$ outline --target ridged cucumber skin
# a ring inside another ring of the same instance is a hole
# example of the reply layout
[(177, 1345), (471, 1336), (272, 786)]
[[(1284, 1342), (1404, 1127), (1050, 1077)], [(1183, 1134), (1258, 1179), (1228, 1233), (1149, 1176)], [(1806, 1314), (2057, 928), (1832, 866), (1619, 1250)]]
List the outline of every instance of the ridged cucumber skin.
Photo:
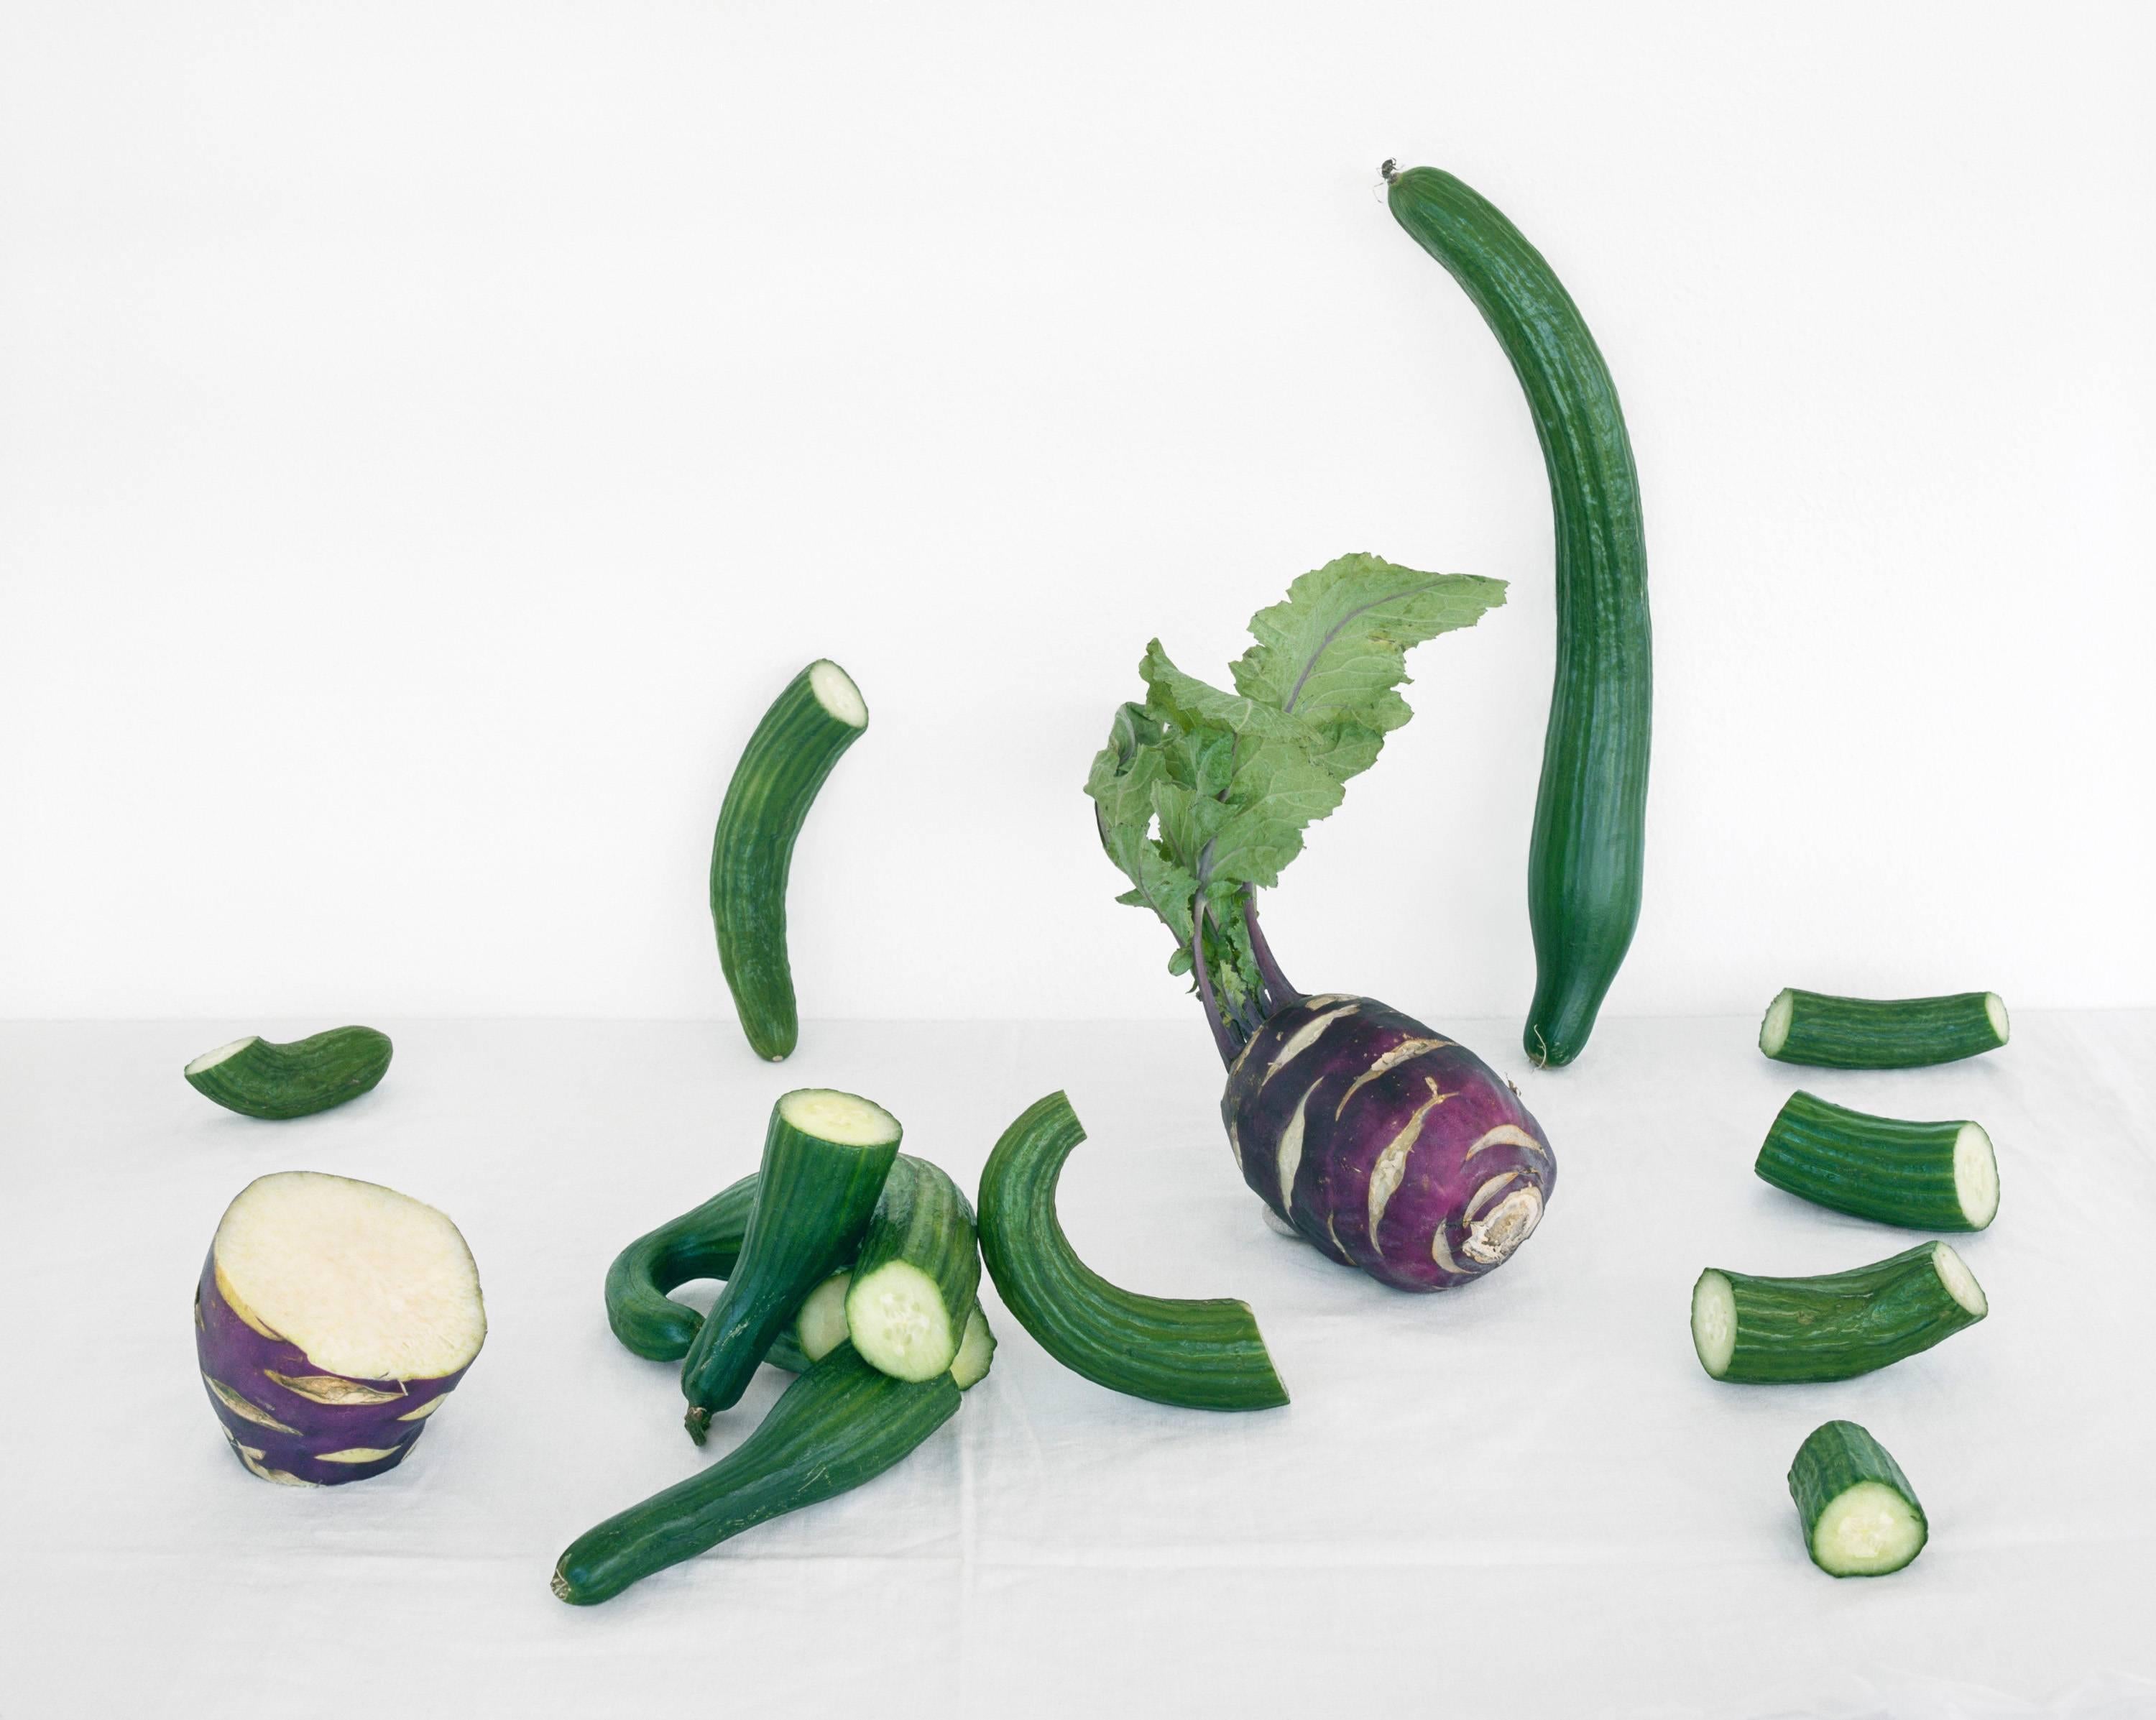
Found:
[(1526, 394), (1547, 467), (1555, 518), (1557, 662), (1529, 857), (1529, 911), (1538, 976), (1522, 1039), (1527, 1054), (1539, 1065), (1568, 1065), (1584, 1048), (1636, 928), (1641, 898), (1652, 705), (1651, 644), (1643, 515), (1633, 451), (1610, 373), (1578, 311), (1543, 257), (1496, 207), (1450, 174), (1422, 167), (1388, 174), (1389, 208), (1399, 223), (1464, 289), (1499, 341)]
[[(981, 1271), (974, 1209), (946, 1172), (926, 1160), (903, 1154), (896, 1161), (862, 1240), (846, 1301), (848, 1326), (863, 1358), (904, 1378), (919, 1379), (945, 1372), (955, 1361), (968, 1312), (974, 1303)], [(862, 1347), (862, 1338), (873, 1324), (869, 1305), (875, 1292), (875, 1275), (894, 1262), (904, 1262), (934, 1282), (940, 1294), (948, 1330), (947, 1353), (923, 1356), (911, 1370)]]
[(603, 1522), (574, 1541), (559, 1558), (551, 1584), (557, 1597), (575, 1604), (593, 1604), (618, 1594), (634, 1583), (768, 1520), (850, 1491), (887, 1470), (919, 1446), (959, 1408), (961, 1392), (947, 1374), (919, 1384), (897, 1380), (870, 1367), (844, 1343), (789, 1385), (765, 1419), (739, 1446), (691, 1477)]
[(230, 1055), (203, 1071), (184, 1071), (187, 1083), (219, 1105), (240, 1114), (263, 1120), (287, 1120), (335, 1108), (370, 1091), (381, 1081), (392, 1060), (393, 1044), (387, 1035), (366, 1026), (347, 1025), (282, 1045), (256, 1038)]
[(798, 1042), (798, 1015), (787, 941), (787, 890), (793, 850), (809, 808), (838, 759), (866, 728), (842, 721), (825, 709), (811, 684), (817, 665), (812, 664), (793, 680), (766, 712), (737, 763), (716, 828), (710, 878), (711, 906), (722, 967), (744, 1032), (758, 1055), (777, 1062), (790, 1055)]
[[(640, 1357), (656, 1361), (679, 1361), (685, 1356), (705, 1317), (695, 1309), (671, 1298), (670, 1291), (682, 1283), (701, 1278), (724, 1280), (732, 1277), (755, 1202), (758, 1178), (753, 1172), (707, 1201), (631, 1242), (609, 1266), (604, 1287), (608, 1326), (625, 1348)], [(802, 1372), (809, 1363), (790, 1331), (781, 1332), (762, 1359), (788, 1372)]]
[(1883, 1117), (1850, 1109), (1799, 1090), (1785, 1103), (1769, 1129), (1755, 1163), (1755, 1173), (1774, 1186), (1825, 1208), (1887, 1224), (1928, 1230), (1974, 1231), (1987, 1227), (1996, 1210), (1977, 1221), (1964, 1208), (1956, 1174), (1957, 1152), (1967, 1121), (1915, 1122)]
[(1029, 1332), (1065, 1367), (1112, 1390), (1178, 1407), (1229, 1412), (1281, 1407), (1289, 1402), (1248, 1305), (1238, 1300), (1173, 1300), (1136, 1294), (1111, 1284), (1085, 1266), (1070, 1246), (1055, 1214), (1055, 1190), (1063, 1163), (1086, 1136), (1065, 1095), (1059, 1091), (1029, 1106), (999, 1138), (983, 1170), (979, 1191), (980, 1246), (988, 1270), (1005, 1304)]
[(783, 1113), (783, 1100), (773, 1111), (760, 1168), (757, 1196), (732, 1276), (693, 1340), (684, 1362), (681, 1388), (690, 1406), (684, 1424), (700, 1445), (711, 1415), (737, 1403), (757, 1366), (791, 1322), (804, 1298), (820, 1281), (853, 1258), (898, 1151), (898, 1139), (873, 1146), (847, 1146), (822, 1140), (794, 1127)]
[[(1768, 1058), (1795, 1065), (1848, 1069), (1892, 1069), (1928, 1066), (1965, 1059), (2000, 1047), (2007, 1042), (2005, 1009), (1995, 993), (1974, 992), (1929, 998), (1881, 1001), (1825, 994), (1791, 988), (1779, 994), (1763, 1019), (1759, 1047)], [(1786, 1000), (1785, 1031), (1775, 1043), (1775, 1024)]]
[(1837, 1274), (1804, 1278), (1758, 1277), (1713, 1268), (1702, 1276), (1725, 1279), (1734, 1296), (1735, 1342), (1729, 1363), (1719, 1374), (1701, 1357), (1709, 1376), (1732, 1384), (1824, 1383), (1858, 1377), (1920, 1353), (1985, 1317), (1964, 1307), (1943, 1285), (1933, 1257), (1939, 1244), (1924, 1244), (1876, 1263)]
[[(1888, 1574), (1911, 1563), (1928, 1539), (1928, 1522), (1910, 1483), (1893, 1457), (1860, 1424), (1833, 1420), (1815, 1429), (1800, 1447), (1788, 1473), (1788, 1485), (1799, 1516), (1808, 1556), (1822, 1569), (1836, 1577)], [(1875, 1572), (1838, 1570), (1823, 1557), (1815, 1540), (1820, 1519), (1831, 1503), (1851, 1488), (1867, 1482), (1887, 1486), (1907, 1505), (1918, 1526), (1919, 1536), (1914, 1548), (1899, 1563)]]

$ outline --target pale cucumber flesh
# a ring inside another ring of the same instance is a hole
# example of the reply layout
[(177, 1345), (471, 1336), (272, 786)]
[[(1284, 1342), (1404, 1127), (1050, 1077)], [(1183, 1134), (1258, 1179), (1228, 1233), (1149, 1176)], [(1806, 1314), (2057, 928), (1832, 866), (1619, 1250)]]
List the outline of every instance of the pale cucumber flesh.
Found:
[(795, 1334), (801, 1351), (812, 1363), (821, 1359), (849, 1336), (844, 1301), (852, 1279), (850, 1271), (840, 1271), (825, 1279), (809, 1295), (795, 1319)]
[(1907, 1565), (1921, 1548), (1927, 1536), (1926, 1524), (1907, 1500), (1883, 1481), (1865, 1481), (1856, 1483), (1835, 1497), (1823, 1510), (1812, 1535), (1810, 1550), (1815, 1563), (1831, 1574), (1840, 1577), (1886, 1574)]
[(950, 1370), (957, 1355), (958, 1335), (936, 1279), (906, 1260), (894, 1260), (853, 1282), (844, 1301), (847, 1333), (862, 1358), (880, 1371), (901, 1379), (920, 1383)]

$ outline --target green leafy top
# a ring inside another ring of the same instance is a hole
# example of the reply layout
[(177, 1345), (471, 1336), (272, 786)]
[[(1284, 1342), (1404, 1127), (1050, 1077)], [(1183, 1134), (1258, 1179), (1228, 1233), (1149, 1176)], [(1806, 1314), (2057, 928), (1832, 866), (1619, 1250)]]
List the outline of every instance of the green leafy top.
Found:
[(1420, 573), (1364, 553), (1343, 557), (1295, 580), (1286, 599), (1252, 618), (1255, 642), (1232, 667), (1232, 695), (1179, 670), (1154, 639), (1138, 666), (1147, 689), (1144, 701), (1122, 706), (1087, 779), (1104, 848), (1134, 887), (1118, 900), (1152, 909), (1178, 939), (1170, 972), (1189, 972), (1199, 914), (1204, 913), (1206, 968), (1230, 1014), (1244, 1013), (1264, 988), (1241, 906), (1251, 888), (1270, 886), (1302, 846), (1304, 829), (1340, 804), (1347, 780), (1374, 763), (1386, 736), (1412, 715), (1398, 687), (1406, 682), (1404, 651), (1441, 632), (1468, 626), (1504, 600), (1504, 582), (1469, 575)]

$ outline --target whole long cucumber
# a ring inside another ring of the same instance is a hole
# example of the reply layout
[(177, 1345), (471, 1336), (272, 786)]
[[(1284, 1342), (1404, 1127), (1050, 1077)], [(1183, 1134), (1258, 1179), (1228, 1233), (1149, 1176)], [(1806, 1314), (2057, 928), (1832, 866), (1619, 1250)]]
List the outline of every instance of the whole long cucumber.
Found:
[(1112, 1286), (1076, 1257), (1055, 1214), (1055, 1190), (1063, 1164), (1085, 1134), (1065, 1095), (1059, 1091), (1034, 1103), (1000, 1137), (983, 1171), (979, 1193), (979, 1248), (1005, 1304), (1030, 1334), (1063, 1365), (1111, 1389), (1171, 1405), (1213, 1410), (1250, 1410), (1278, 1407), (1288, 1402), (1248, 1304), (1238, 1300), (1175, 1300), (1142, 1295)]
[[(605, 1304), (610, 1327), (624, 1346), (646, 1359), (677, 1362), (685, 1356), (703, 1322), (703, 1315), (670, 1294), (679, 1285), (696, 1279), (726, 1280), (732, 1276), (755, 1203), (758, 1178), (753, 1172), (705, 1203), (634, 1240), (610, 1264), (605, 1283)], [(808, 1363), (793, 1332), (788, 1329), (775, 1338), (762, 1360), (789, 1372), (801, 1372)]]
[(1999, 1207), (2000, 1182), (1989, 1134), (1974, 1121), (1913, 1122), (1875, 1116), (1840, 1106), (1801, 1090), (1793, 1094), (1774, 1119), (1755, 1162), (1755, 1173), (1763, 1180), (1823, 1207), (1879, 1221), (1920, 1230), (1979, 1230), (1991, 1224)]
[(869, 712), (856, 685), (838, 665), (822, 660), (803, 670), (771, 705), (736, 764), (716, 828), (710, 877), (711, 906), (721, 964), (743, 1030), (759, 1056), (782, 1061), (798, 1043), (798, 1018), (787, 938), (787, 894), (793, 850), (809, 808), (838, 759), (866, 727)]
[(260, 1120), (287, 1120), (338, 1106), (373, 1089), (385, 1075), (393, 1053), (390, 1038), (372, 1028), (352, 1024), (281, 1045), (253, 1035), (204, 1053), (187, 1064), (182, 1074), (192, 1086), (225, 1108)]
[(1496, 208), (1453, 176), (1430, 167), (1398, 172), (1385, 163), (1390, 208), (1401, 226), (1459, 282), (1498, 339), (1525, 393), (1545, 460), (1555, 517), (1558, 657), (1529, 858), (1529, 910), (1538, 975), (1522, 1041), (1538, 1065), (1566, 1065), (1580, 1054), (1634, 934), (1640, 906), (1651, 716), (1651, 647), (1643, 517), (1633, 452), (1610, 373), (1580, 313), (1544, 258)]
[(1983, 1291), (1961, 1257), (1945, 1242), (1932, 1242), (1851, 1271), (1806, 1278), (1768, 1278), (1710, 1269), (1695, 1283), (1691, 1329), (1698, 1358), (1711, 1378), (1735, 1383), (1785, 1384), (1833, 1381), (1859, 1376), (1923, 1351), (1985, 1317), (1989, 1307)]
[(2010, 1018), (1998, 993), (1975, 992), (1935, 997), (1888, 1000), (1849, 998), (1785, 988), (1774, 1000), (1763, 1019), (1758, 1044), (1763, 1054), (1777, 1060), (1807, 1065), (1861, 1069), (1884, 1069), (1927, 1066), (1964, 1059), (2005, 1045), (2010, 1035)]
[(870, 1367), (844, 1343), (795, 1380), (756, 1430), (736, 1449), (693, 1476), (603, 1522), (573, 1541), (557, 1562), (551, 1585), (558, 1599), (587, 1605), (606, 1600), (640, 1579), (773, 1518), (846, 1492), (883, 1472), (919, 1446), (957, 1409), (960, 1388), (947, 1373), (921, 1384), (899, 1380)]
[(1787, 1479), (1810, 1558), (1820, 1569), (1836, 1577), (1876, 1576), (1902, 1569), (1915, 1558), (1928, 1540), (1928, 1527), (1924, 1512), (1900, 1466), (1863, 1426), (1843, 1420), (1825, 1422), (1808, 1436), (1794, 1460)]

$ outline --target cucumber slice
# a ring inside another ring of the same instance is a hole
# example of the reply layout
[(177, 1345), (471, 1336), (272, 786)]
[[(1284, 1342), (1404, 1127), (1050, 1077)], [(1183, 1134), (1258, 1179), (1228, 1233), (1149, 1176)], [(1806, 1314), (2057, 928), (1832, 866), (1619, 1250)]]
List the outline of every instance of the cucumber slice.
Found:
[(286, 1120), (334, 1108), (372, 1090), (385, 1075), (393, 1050), (389, 1037), (369, 1027), (353, 1025), (335, 1029), (293, 1042), (278, 1045), (253, 1035), (202, 1054), (185, 1065), (183, 1076), (196, 1090), (230, 1111), (262, 1120)]
[(997, 1343), (983, 1310), (976, 1301), (968, 1316), (958, 1350), (949, 1373), (962, 1392), (970, 1389), (988, 1373), (991, 1368)]
[(850, 1270), (831, 1275), (813, 1290), (795, 1319), (794, 1333), (799, 1349), (811, 1363), (820, 1359), (849, 1337), (845, 1301), (852, 1275)]
[(1758, 1045), (1764, 1055), (1777, 1060), (1816, 1066), (1877, 1069), (1925, 1066), (1964, 1059), (2006, 1045), (2011, 1030), (2005, 1007), (1996, 993), (1971, 993), (1922, 999), (1880, 1000), (1847, 998), (1786, 988), (1774, 999), (1763, 1020)]
[(1992, 1142), (1983, 1127), (1971, 1121), (1921, 1122), (1881, 1117), (1840, 1106), (1799, 1090), (1787, 1101), (1772, 1125), (1754, 1166), (1762, 1179), (1815, 1204), (1851, 1214), (1916, 1229), (1974, 1231), (1989, 1226), (1999, 1209), (1999, 1183)]
[(845, 1331), (865, 1361), (901, 1379), (924, 1381), (951, 1369), (978, 1284), (980, 1268), (973, 1208), (947, 1173), (925, 1160), (901, 1155), (895, 1164), (860, 1246), (844, 1301)]
[(1814, 1430), (1797, 1452), (1787, 1479), (1810, 1554), (1819, 1568), (1836, 1577), (1876, 1576), (1901, 1569), (1915, 1559), (1928, 1541), (1928, 1520), (1906, 1476), (1892, 1456), (1861, 1425), (1833, 1420)]
[(1948, 1244), (1934, 1241), (1851, 1271), (1808, 1278), (1768, 1278), (1709, 1269), (1697, 1281), (1691, 1302), (1691, 1333), (1699, 1360), (1712, 1378), (1738, 1383), (1806, 1383), (1854, 1378), (1917, 1353), (1985, 1317), (1988, 1303), (1974, 1276)]

